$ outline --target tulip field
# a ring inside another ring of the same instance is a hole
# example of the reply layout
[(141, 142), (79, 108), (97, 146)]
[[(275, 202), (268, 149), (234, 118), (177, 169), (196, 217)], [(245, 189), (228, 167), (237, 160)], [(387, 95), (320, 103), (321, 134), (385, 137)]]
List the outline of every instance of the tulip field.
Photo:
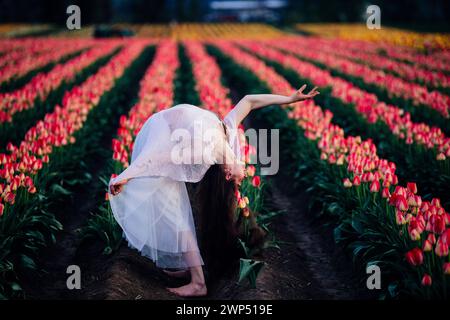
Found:
[[(308, 220), (333, 238), (333, 245), (341, 249), (352, 268), (351, 274), (366, 292), (367, 266), (378, 266), (381, 271), (381, 288), (370, 292), (370, 297), (389, 299), (447, 299), (450, 295), (450, 44), (446, 36), (430, 34), (431, 47), (424, 45), (416, 35), (397, 31), (391, 40), (387, 34), (367, 38), (357, 31), (353, 39), (348, 27), (332, 32), (317, 26), (297, 26), (310, 34), (289, 33), (263, 24), (237, 25), (182, 24), (177, 26), (155, 25), (134, 25), (135, 37), (106, 39), (102, 38), (57, 36), (14, 38), (0, 37), (0, 298), (28, 298), (28, 290), (37, 291), (30, 283), (35, 274), (45, 273), (45, 266), (62, 264), (67, 261), (51, 253), (55, 247), (68, 259), (67, 236), (72, 250), (80, 252), (87, 242), (99, 249), (98, 256), (113, 256), (125, 246), (120, 228), (113, 218), (106, 191), (108, 181), (129, 165), (135, 137), (147, 119), (155, 113), (180, 103), (191, 103), (224, 116), (244, 94), (267, 93), (290, 95), (303, 84), (319, 87), (320, 95), (311, 100), (280, 106), (272, 106), (252, 112), (251, 121), (246, 121), (240, 130), (243, 159), (246, 163), (246, 177), (236, 193), (236, 220), (239, 226), (239, 257), (232, 266), (236, 268), (240, 284), (249, 283), (254, 288), (270, 263), (265, 257), (270, 250), (284, 250), (277, 240), (285, 231), (277, 219), (293, 219), (294, 212), (283, 212), (273, 206), (277, 177), (261, 175), (261, 165), (250, 164), (250, 158), (256, 156), (256, 148), (247, 142), (244, 132), (248, 127), (280, 129), (280, 168), (278, 173), (296, 196), (307, 199), (302, 205), (306, 214), (296, 221)], [(91, 255), (89, 263), (95, 265), (96, 257)]]

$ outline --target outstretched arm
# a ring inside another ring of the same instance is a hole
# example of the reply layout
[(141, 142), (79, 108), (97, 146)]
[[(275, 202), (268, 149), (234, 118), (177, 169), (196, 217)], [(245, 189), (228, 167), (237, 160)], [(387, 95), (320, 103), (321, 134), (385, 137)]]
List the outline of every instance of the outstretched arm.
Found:
[(302, 92), (306, 89), (306, 85), (304, 85), (290, 96), (286, 96), (274, 94), (250, 94), (243, 97), (238, 103), (232, 111), (235, 113), (234, 117), (238, 125), (252, 110), (275, 104), (281, 105), (282, 104), (288, 104), (312, 98), (318, 94), (317, 87), (314, 87), (309, 93), (305, 94)]

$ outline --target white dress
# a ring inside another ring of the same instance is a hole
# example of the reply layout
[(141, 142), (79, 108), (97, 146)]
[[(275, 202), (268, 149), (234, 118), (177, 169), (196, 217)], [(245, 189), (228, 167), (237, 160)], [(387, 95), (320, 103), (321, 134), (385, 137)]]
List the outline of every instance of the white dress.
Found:
[[(114, 217), (123, 230), (124, 235), (130, 246), (139, 250), (141, 254), (153, 260), (158, 267), (183, 269), (204, 264), (198, 247), (192, 211), (185, 182), (199, 182), (210, 166), (217, 161), (214, 151), (219, 145), (230, 149), (236, 159), (240, 159), (240, 149), (235, 117), (234, 109), (229, 112), (223, 121), (228, 130), (228, 141), (224, 146), (223, 129), (220, 119), (213, 112), (188, 104), (180, 104), (154, 114), (146, 121), (136, 137), (129, 167), (116, 177), (110, 181), (110, 185), (126, 179), (130, 179), (121, 192), (115, 196), (109, 194), (110, 203)], [(192, 139), (181, 139), (184, 133), (191, 134)], [(203, 140), (199, 143), (198, 128)], [(211, 129), (214, 134), (210, 135), (204, 134)], [(213, 151), (209, 153), (204, 150)]]

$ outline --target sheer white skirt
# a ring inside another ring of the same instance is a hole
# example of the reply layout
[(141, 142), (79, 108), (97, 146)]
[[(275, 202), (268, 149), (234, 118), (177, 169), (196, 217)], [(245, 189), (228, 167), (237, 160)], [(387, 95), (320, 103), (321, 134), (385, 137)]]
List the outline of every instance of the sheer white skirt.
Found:
[(181, 181), (176, 181), (167, 177), (139, 177), (131, 179), (124, 187), (123, 191), (111, 199), (110, 203), (115, 218), (123, 230), (124, 236), (131, 247), (139, 250), (141, 254), (151, 259), (161, 268), (168, 268), (183, 269), (204, 264), (199, 251), (192, 212), (185, 183)]

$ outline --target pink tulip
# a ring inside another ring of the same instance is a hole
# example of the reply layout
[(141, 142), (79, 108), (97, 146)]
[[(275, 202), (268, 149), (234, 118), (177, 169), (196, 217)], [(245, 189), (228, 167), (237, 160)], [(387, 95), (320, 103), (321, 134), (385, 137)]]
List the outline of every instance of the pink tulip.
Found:
[(345, 178), (343, 181), (343, 184), (345, 188), (349, 188), (352, 187), (352, 183), (349, 178)]
[(449, 275), (450, 275), (450, 263), (448, 262), (447, 262), (443, 264), (443, 268), (444, 274)]
[(437, 255), (441, 257), (446, 256), (449, 254), (449, 248), (447, 243), (442, 240), (444, 239), (440, 238), (437, 241), (435, 249), (436, 256)]
[(424, 252), (431, 252), (433, 248), (433, 245), (429, 240), (425, 240), (423, 246), (423, 248), (422, 248)]
[(370, 186), (370, 191), (373, 192), (379, 192), (380, 188), (380, 184), (378, 180), (374, 180), (374, 182), (373, 180)]

